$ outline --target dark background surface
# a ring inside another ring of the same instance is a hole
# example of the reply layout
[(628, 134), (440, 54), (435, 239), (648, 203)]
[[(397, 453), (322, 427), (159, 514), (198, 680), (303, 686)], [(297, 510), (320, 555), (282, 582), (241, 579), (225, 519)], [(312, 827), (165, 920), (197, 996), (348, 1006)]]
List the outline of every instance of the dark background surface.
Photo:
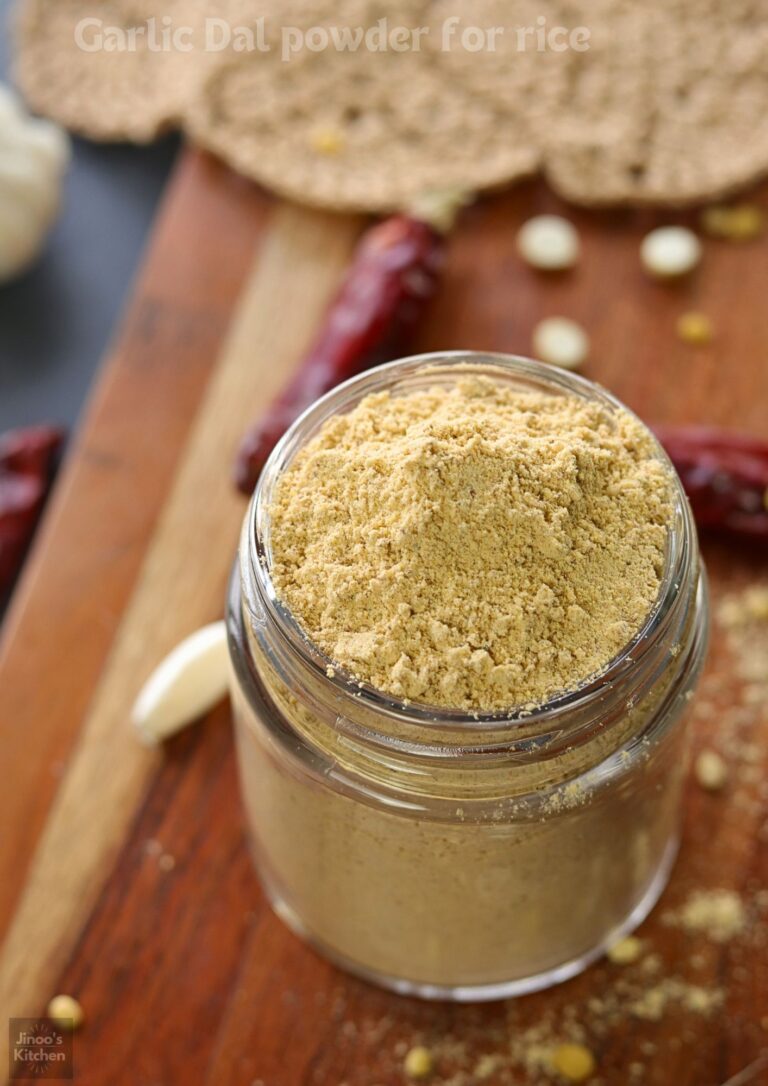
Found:
[[(103, 352), (107, 346), (140, 259), (160, 194), (175, 156), (179, 140), (173, 137), (147, 148), (74, 142), (73, 158), (63, 192), (61, 213), (40, 260), (22, 277), (0, 286), (0, 430), (41, 421), (54, 421), (74, 425)], [(13, 0), (0, 0), (0, 77), (9, 82), (11, 42), (9, 21)]]

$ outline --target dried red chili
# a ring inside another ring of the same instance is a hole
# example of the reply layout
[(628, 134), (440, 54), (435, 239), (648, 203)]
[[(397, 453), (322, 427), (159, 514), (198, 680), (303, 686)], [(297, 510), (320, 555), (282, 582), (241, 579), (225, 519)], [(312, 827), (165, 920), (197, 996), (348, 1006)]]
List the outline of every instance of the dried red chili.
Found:
[(22, 560), (42, 506), (45, 489), (43, 481), (33, 475), (0, 474), (0, 598), (12, 583)]
[(247, 433), (240, 446), (235, 467), (235, 481), (240, 490), (249, 495), (272, 448), (295, 418), (320, 395), (366, 368), (396, 356), (411, 335), (436, 287), (443, 260), (444, 243), (441, 234), (422, 220), (398, 214), (371, 228), (361, 239), (343, 283), (328, 310), (319, 333), (295, 376), (264, 417)]
[(54, 466), (64, 440), (64, 431), (59, 427), (45, 424), (16, 429), (0, 435), (0, 470), (42, 477), (48, 477)]
[(755, 538), (768, 538), (768, 442), (749, 435), (702, 426), (674, 427), (660, 426), (655, 430), (681, 478), (699, 527), (724, 530), (738, 535)]
[(37, 426), (12, 431), (0, 436), (0, 599), (11, 586), (17, 574), (36, 526), (65, 434), (60, 428), (51, 426)]

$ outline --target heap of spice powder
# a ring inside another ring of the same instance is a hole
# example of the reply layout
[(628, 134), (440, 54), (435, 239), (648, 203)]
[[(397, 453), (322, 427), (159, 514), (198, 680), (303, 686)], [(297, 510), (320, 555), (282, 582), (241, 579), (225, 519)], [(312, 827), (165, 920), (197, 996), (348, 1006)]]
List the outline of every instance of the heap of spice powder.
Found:
[(278, 484), (271, 508), (272, 573), (277, 592), (309, 637), (332, 661), (356, 679), (404, 700), (472, 711), (495, 711), (538, 704), (576, 686), (605, 667), (641, 627), (659, 593), (672, 508), (670, 476), (648, 432), (631, 413), (569, 395), (516, 391), (486, 377), (466, 374), (451, 387), (437, 386), (405, 395), (372, 394), (346, 414), (332, 417), (296, 457)]

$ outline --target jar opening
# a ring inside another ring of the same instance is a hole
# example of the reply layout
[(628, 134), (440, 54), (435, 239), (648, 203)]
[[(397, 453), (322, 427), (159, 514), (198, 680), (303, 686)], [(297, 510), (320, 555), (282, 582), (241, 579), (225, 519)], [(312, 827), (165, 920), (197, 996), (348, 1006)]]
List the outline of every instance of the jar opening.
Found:
[(654, 437), (657, 455), (668, 471), (671, 484), (673, 511), (668, 533), (665, 564), (658, 595), (641, 628), (605, 667), (573, 689), (561, 693), (537, 706), (513, 706), (501, 711), (476, 713), (402, 700), (356, 680), (309, 639), (292, 613), (279, 599), (270, 573), (272, 562), (269, 509), (276, 485), (296, 454), (329, 417), (350, 410), (362, 397), (386, 389), (396, 395), (439, 383), (453, 383), (460, 372), (479, 373), (523, 389), (535, 389), (555, 395), (568, 395), (604, 405), (612, 412), (629, 410), (607, 391), (577, 375), (514, 356), (456, 351), (416, 356), (383, 365), (341, 385), (311, 406), (292, 426), (273, 451), (256, 488), (244, 526), (241, 560), (244, 599), (253, 616), (266, 612), (283, 652), (290, 654), (332, 690), (337, 700), (349, 701), (352, 718), (364, 707), (380, 717), (463, 734), (469, 744), (475, 734), (492, 732), (511, 738), (523, 726), (527, 736), (567, 726), (578, 715), (593, 722), (606, 718), (607, 706), (632, 699), (659, 668), (660, 643), (668, 644), (671, 629), (685, 621), (680, 606), (695, 593), (689, 590), (698, 576), (696, 537), (688, 503), (667, 455)]

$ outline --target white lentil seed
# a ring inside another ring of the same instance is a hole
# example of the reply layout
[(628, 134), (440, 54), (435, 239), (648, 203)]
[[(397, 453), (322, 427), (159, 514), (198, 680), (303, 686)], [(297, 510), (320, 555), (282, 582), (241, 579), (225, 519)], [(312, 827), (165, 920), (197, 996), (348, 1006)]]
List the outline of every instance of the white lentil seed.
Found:
[(655, 229), (645, 236), (641, 244), (640, 253), (642, 264), (649, 273), (659, 278), (673, 278), (687, 274), (695, 268), (700, 261), (702, 253), (701, 243), (695, 234), (685, 227), (670, 226)]
[(527, 220), (520, 229), (517, 236), (517, 248), (523, 259), (533, 267), (543, 270), (561, 270), (572, 267), (578, 260), (580, 249), (579, 235), (573, 225), (563, 217), (555, 215), (540, 215)]
[(551, 317), (543, 320), (534, 327), (532, 338), (532, 346), (535, 357), (542, 361), (568, 369), (576, 369), (585, 361), (589, 352), (589, 339), (584, 329), (576, 322), (564, 317)]

